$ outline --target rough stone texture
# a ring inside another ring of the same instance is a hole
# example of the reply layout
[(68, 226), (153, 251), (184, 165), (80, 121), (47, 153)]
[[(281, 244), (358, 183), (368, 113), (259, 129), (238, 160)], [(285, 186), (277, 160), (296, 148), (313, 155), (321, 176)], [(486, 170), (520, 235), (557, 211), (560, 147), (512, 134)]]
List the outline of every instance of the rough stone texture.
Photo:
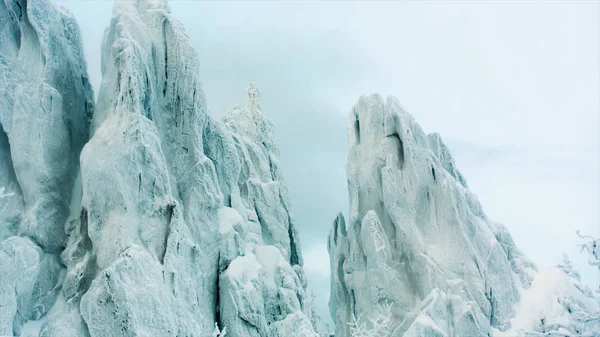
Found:
[[(397, 334), (428, 335), (423, 330), (440, 331), (452, 336), (487, 335), (492, 327), (503, 330), (508, 328), (514, 305), (519, 301), (519, 287), (528, 287), (536, 268), (518, 251), (505, 228), (486, 218), (476, 197), (468, 190), (466, 181), (457, 169), (447, 148), (437, 134), (427, 135), (394, 98), (383, 99), (377, 95), (361, 98), (351, 113), (349, 131), (349, 155), (347, 169), (350, 197), (350, 220), (347, 226), (341, 214), (337, 217), (329, 239), (332, 274), (332, 295), (329, 306), (337, 324), (336, 335), (349, 336), (348, 325), (353, 315), (373, 315), (381, 303), (392, 303), (395, 320), (400, 324)], [(433, 320), (435, 327), (424, 324)]]
[(4, 0), (0, 4), (0, 184), (13, 196), (0, 199), (0, 335), (19, 335), (27, 323), (43, 319), (56, 301), (65, 274), (59, 255), (66, 244), (67, 236), (63, 228), (70, 212), (69, 206), (79, 166), (79, 154), (88, 138), (90, 122), (93, 109), (92, 92), (88, 80), (79, 29), (72, 15), (46, 1)]
[(41, 248), (27, 238), (14, 236), (0, 242), (0, 269), (2, 273), (0, 277), (0, 330), (0, 335), (18, 335), (24, 323), (30, 320), (38, 320), (45, 315), (55, 302), (59, 288), (55, 286), (61, 281), (61, 266), (56, 255), (44, 253)]
[(197, 326), (195, 330), (185, 331), (178, 324), (178, 317), (170, 290), (163, 285), (161, 265), (141, 247), (135, 245), (128, 249), (93, 281), (88, 291), (81, 300), (82, 315), (87, 325), (91, 336), (171, 336), (179, 334), (188, 335), (202, 335)]
[(29, 236), (47, 252), (57, 253), (64, 247), (66, 239), (63, 226), (69, 212), (68, 205), (79, 162), (79, 154), (88, 137), (90, 119), (93, 108), (92, 93), (87, 77), (86, 68), (78, 27), (72, 15), (44, 1), (6, 0), (0, 4), (0, 93), (0, 120), (3, 131), (0, 135), (2, 159), (10, 157), (3, 165), (2, 179), (5, 187), (17, 194), (6, 207), (8, 211), (2, 214), (2, 237), (17, 234)]

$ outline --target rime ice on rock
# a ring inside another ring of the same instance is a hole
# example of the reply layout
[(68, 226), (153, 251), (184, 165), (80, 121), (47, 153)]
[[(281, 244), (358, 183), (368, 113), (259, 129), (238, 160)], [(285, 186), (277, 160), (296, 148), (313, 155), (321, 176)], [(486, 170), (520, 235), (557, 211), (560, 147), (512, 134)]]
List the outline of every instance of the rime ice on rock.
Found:
[[(77, 25), (71, 16), (45, 1), (5, 1), (0, 4), (0, 108), (0, 156), (1, 184), (16, 195), (5, 199), (7, 212), (0, 213), (0, 307), (0, 334), (19, 335), (24, 326), (38, 328), (40, 336), (208, 336), (216, 323), (227, 330), (227, 336), (279, 336), (297, 325), (314, 332), (313, 298), (307, 295), (300, 250), (274, 142), (272, 124), (261, 114), (257, 87), (250, 85), (246, 107), (231, 111), (224, 123), (210, 118), (200, 84), (198, 58), (181, 24), (174, 19), (164, 1), (118, 1), (101, 49), (103, 78), (94, 114)], [(248, 283), (257, 291), (258, 297), (248, 295)], [(265, 313), (255, 321), (247, 314)], [(244, 262), (254, 259), (253, 266)]]
[(466, 181), (456, 167), (453, 158), (438, 134), (427, 135), (393, 96), (384, 101), (379, 95), (361, 97), (351, 113), (348, 132), (349, 150), (347, 169), (350, 198), (350, 218), (347, 224), (341, 213), (335, 220), (328, 240), (331, 264), (331, 287), (330, 310), (336, 325), (336, 336), (350, 336), (349, 324), (354, 316), (375, 317), (381, 304), (392, 304), (394, 320), (398, 325), (395, 336), (485, 336), (504, 331), (515, 333), (510, 324), (520, 299), (520, 289), (528, 289), (536, 275), (536, 267), (517, 248), (505, 227), (487, 218), (475, 195), (468, 190)]
[(299, 327), (295, 332), (298, 337), (311, 337), (315, 334), (313, 328), (315, 324), (314, 305), (306, 289), (306, 280), (302, 267), (302, 257), (291, 213), (287, 189), (280, 170), (272, 123), (263, 116), (259, 101), (259, 91), (252, 82), (247, 90), (247, 100), (245, 106), (232, 108), (223, 118), (226, 127), (230, 130), (241, 161), (241, 167), (237, 184), (232, 190), (229, 200), (229, 206), (220, 215), (231, 220), (231, 226), (224, 226), (229, 229), (222, 232), (221, 266), (220, 289), (220, 310), (221, 323), (228, 326), (228, 334), (235, 336), (262, 336), (285, 337), (287, 332)]
[(5, 0), (0, 2), (0, 184), (11, 196), (0, 200), (0, 335), (20, 335), (27, 321), (37, 321), (46, 317), (59, 295), (65, 271), (59, 255), (66, 243), (67, 237), (64, 226), (70, 212), (69, 205), (79, 166), (79, 153), (87, 140), (93, 105), (93, 95), (88, 80), (79, 29), (72, 15), (46, 1)]
[(0, 240), (16, 234), (29, 236), (48, 253), (59, 253), (66, 241), (66, 236), (62, 228), (69, 213), (69, 201), (79, 162), (79, 153), (87, 140), (91, 115), (93, 109), (92, 92), (88, 81), (79, 32), (75, 19), (68, 13), (45, 1), (5, 0), (0, 3), (0, 148), (1, 169), (0, 184), (17, 195), (4, 201), (8, 203), (1, 215)]

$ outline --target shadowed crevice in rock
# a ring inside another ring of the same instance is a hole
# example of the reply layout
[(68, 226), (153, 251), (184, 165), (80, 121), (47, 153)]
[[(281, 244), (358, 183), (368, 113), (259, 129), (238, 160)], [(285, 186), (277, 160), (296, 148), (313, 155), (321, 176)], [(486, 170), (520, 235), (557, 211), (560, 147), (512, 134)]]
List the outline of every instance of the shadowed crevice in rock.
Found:
[(355, 120), (353, 125), (354, 127), (354, 133), (357, 144), (360, 144), (360, 123), (358, 119), (356, 120)]
[(398, 166), (401, 170), (403, 168), (404, 164), (404, 145), (398, 133), (394, 132), (392, 135), (386, 136), (394, 139), (396, 146), (397, 150)]

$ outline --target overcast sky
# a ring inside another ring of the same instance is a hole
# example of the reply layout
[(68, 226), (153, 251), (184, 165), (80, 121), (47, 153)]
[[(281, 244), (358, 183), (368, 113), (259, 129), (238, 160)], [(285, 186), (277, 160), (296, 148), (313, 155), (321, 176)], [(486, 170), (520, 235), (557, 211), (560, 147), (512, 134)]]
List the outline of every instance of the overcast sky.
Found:
[[(427, 132), (439, 132), (451, 149), (457, 163), (490, 218), (506, 224), (518, 246), (540, 266), (557, 264), (563, 251), (568, 253), (588, 284), (597, 285), (600, 280), (576, 246), (575, 228), (593, 235), (600, 235), (600, 10), (598, 1), (538, 1), (372, 2), (324, 1), (296, 2), (170, 1), (173, 14), (184, 24), (200, 57), (202, 83), (212, 115), (218, 118), (232, 106), (243, 103), (245, 86), (251, 81), (258, 82), (264, 112), (275, 123), (281, 162), (289, 187), (296, 224), (300, 234), (309, 281), (318, 298), (319, 314), (328, 317), (329, 270), (326, 247), (327, 233), (337, 212), (348, 210), (345, 170), (346, 158), (346, 124), (349, 111), (361, 94), (377, 93), (396, 96)], [(112, 13), (112, 1), (71, 1), (57, 1), (73, 11), (80, 24), (92, 84), (97, 91), (100, 83), (100, 43)]]

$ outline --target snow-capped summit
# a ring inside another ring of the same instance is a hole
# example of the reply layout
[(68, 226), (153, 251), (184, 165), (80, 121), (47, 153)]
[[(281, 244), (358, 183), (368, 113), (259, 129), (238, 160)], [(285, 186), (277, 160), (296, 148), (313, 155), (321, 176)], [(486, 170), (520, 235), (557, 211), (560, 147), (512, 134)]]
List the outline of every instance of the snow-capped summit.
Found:
[(347, 222), (340, 213), (335, 221), (329, 237), (331, 268), (331, 287), (330, 310), (336, 324), (336, 336), (360, 336), (355, 324), (370, 324), (368, 317), (375, 319), (388, 312), (390, 321), (395, 323), (389, 336), (490, 336), (494, 333), (515, 332), (513, 325), (522, 298), (534, 281), (540, 283), (536, 266), (519, 251), (506, 228), (486, 216), (476, 196), (469, 190), (465, 179), (457, 168), (449, 151), (438, 134), (426, 134), (395, 98), (390, 97), (385, 101), (378, 95), (362, 96), (351, 112), (348, 132), (349, 150), (347, 169), (350, 198), (350, 218)]

